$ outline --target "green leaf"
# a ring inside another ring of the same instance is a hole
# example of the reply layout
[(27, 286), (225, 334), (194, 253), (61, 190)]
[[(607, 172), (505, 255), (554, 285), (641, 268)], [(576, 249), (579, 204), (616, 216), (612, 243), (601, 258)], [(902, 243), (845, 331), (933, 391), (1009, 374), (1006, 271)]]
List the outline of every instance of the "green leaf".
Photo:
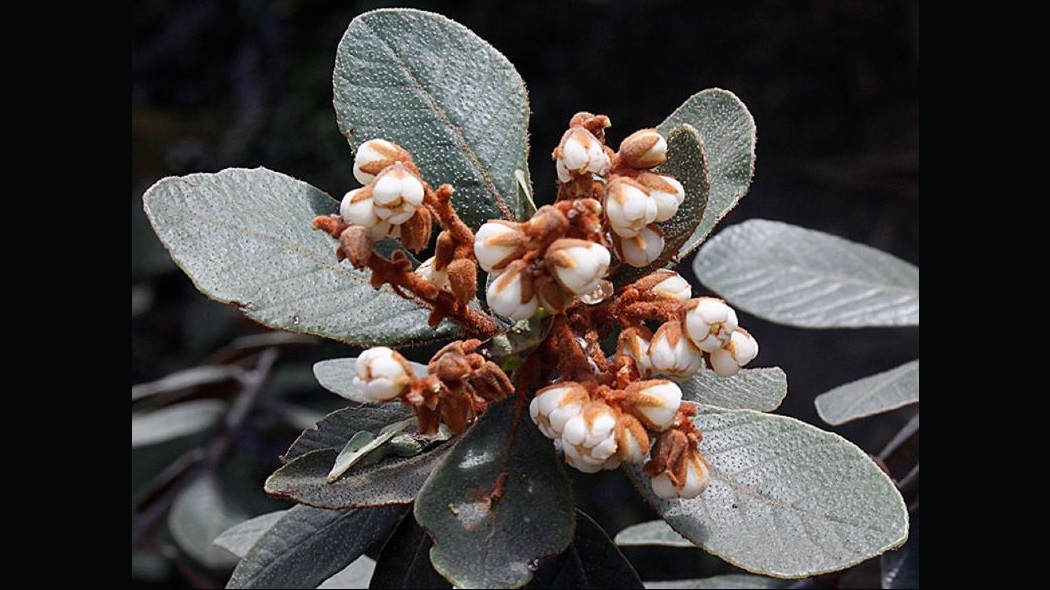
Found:
[[(356, 357), (347, 358), (331, 359), (318, 362), (314, 364), (313, 371), (318, 383), (327, 390), (348, 400), (363, 404), (374, 403), (373, 401), (363, 396), (358, 392), (354, 382), (356, 375)], [(409, 364), (417, 376), (424, 377), (428, 374), (427, 366), (409, 360)]]
[(247, 518), (246, 514), (232, 504), (223, 492), (217, 479), (211, 474), (204, 474), (179, 493), (174, 502), (168, 517), (169, 529), (178, 546), (195, 560), (212, 569), (220, 569), (232, 566), (238, 561), (233, 555), (213, 544), (214, 539), (224, 531)]
[(292, 508), (258, 540), (233, 572), (226, 588), (313, 588), (354, 561), (373, 543), (387, 537), (407, 510), (401, 506), (336, 511), (319, 509), (299, 505)]
[(583, 589), (616, 588), (623, 589), (644, 587), (633, 567), (612, 542), (599, 525), (583, 512), (576, 510), (577, 522), (576, 531), (573, 541), (563, 553), (551, 559), (544, 561), (527, 588), (566, 588)]
[(365, 13), (352, 20), (338, 47), (333, 80), (335, 91), (334, 103), (339, 127), (355, 150), (362, 142), (375, 138), (392, 140), (411, 152), (425, 179), (434, 186), (449, 182), (457, 189), (452, 201), (460, 217), (475, 229), (488, 219), (522, 220), (525, 206), (515, 179), (516, 170), (527, 170), (528, 103), (523, 82), (509, 60), (464, 26), (437, 14), (408, 9), (388, 9)]
[[(391, 444), (386, 453), (374, 453), (401, 433), (411, 424), (415, 423), (415, 418), (409, 418), (399, 423), (389, 426), (376, 436), (367, 431), (358, 432), (351, 438), (337, 456), (334, 464), (328, 475), (328, 482), (332, 483), (358, 463), (362, 463), (367, 458), (375, 457), (382, 458), (392, 451)], [(421, 446), (417, 442), (416, 451), (421, 450)]]
[(658, 224), (664, 235), (664, 250), (660, 257), (647, 267), (635, 268), (624, 265), (616, 277), (616, 283), (621, 285), (629, 283), (648, 274), (653, 270), (667, 266), (669, 261), (677, 262), (680, 249), (695, 231), (700, 223), (707, 205), (711, 186), (711, 179), (707, 164), (707, 157), (701, 137), (692, 125), (681, 125), (671, 130), (667, 137), (667, 160), (658, 172), (673, 176), (682, 184), (685, 191), (685, 199), (675, 215), (668, 221)]
[(297, 457), (279, 469), (266, 480), (265, 487), (266, 492), (277, 497), (291, 499), (312, 506), (329, 509), (406, 504), (412, 502), (439, 459), (447, 453), (449, 445), (443, 445), (435, 449), (409, 458), (389, 458), (379, 463), (358, 468), (333, 483), (328, 483), (327, 477), (338, 453), (333, 449), (316, 450)]
[(376, 561), (363, 554), (343, 569), (321, 583), (317, 588), (321, 590), (362, 589), (368, 588), (376, 566)]
[(881, 559), (882, 575), (882, 589), (900, 589), (919, 588), (920, 577), (919, 506), (917, 506), (911, 511), (909, 540), (901, 548), (884, 554)]
[(573, 536), (573, 503), (568, 484), (552, 445), (532, 423), (517, 397), (493, 405), (458, 441), (421, 490), (415, 506), (416, 521), (433, 536), (435, 545), (431, 551), (431, 560), (435, 568), (454, 585), (464, 587), (520, 587), (531, 579), (536, 560), (558, 554), (568, 546)]
[(832, 425), (838, 425), (856, 419), (892, 410), (919, 401), (919, 361), (915, 360), (888, 371), (842, 385), (816, 397), (815, 402), (816, 409), (822, 420)]
[(716, 225), (737, 203), (747, 192), (754, 172), (755, 150), (755, 121), (745, 106), (733, 93), (720, 89), (708, 89), (692, 96), (656, 128), (665, 135), (680, 125), (687, 124), (696, 129), (706, 150), (706, 161), (710, 176), (710, 191), (706, 209), (703, 214), (703, 219), (679, 250), (678, 259), (682, 259), (700, 245)]
[(284, 516), (287, 510), (279, 510), (255, 517), (240, 523), (224, 531), (214, 539), (213, 543), (217, 546), (222, 548), (239, 558), (244, 558), (252, 547), (266, 531), (270, 529), (274, 524)]
[(726, 409), (748, 409), (767, 412), (775, 410), (781, 404), (787, 393), (787, 377), (783, 370), (778, 367), (743, 369), (732, 377), (720, 377), (712, 371), (701, 371), (694, 376), (679, 383), (685, 400)]
[(816, 328), (845, 327), (906, 326), (919, 325), (919, 269), (913, 265), (873, 248), (827, 234), (774, 221), (752, 220), (728, 228), (707, 243), (694, 261), (694, 270), (703, 283), (740, 308), (764, 319), (791, 326)]
[(392, 403), (375, 405), (353, 405), (328, 414), (311, 429), (306, 430), (296, 439), (281, 459), (284, 464), (313, 451), (329, 449), (341, 450), (355, 433), (362, 431), (377, 432), (387, 425), (403, 420), (412, 415), (411, 411), (401, 404)]
[(202, 399), (189, 401), (143, 413), (133, 413), (131, 418), (132, 448), (143, 447), (195, 434), (209, 429), (219, 422), (227, 407), (223, 401), (212, 399)]
[(671, 590), (675, 589), (690, 590), (771, 590), (789, 587), (787, 581), (779, 579), (745, 574), (728, 574), (699, 579), (649, 582), (645, 582), (645, 588), (653, 590)]
[(619, 546), (654, 546), (677, 547), (695, 547), (694, 543), (678, 534), (665, 520), (658, 519), (629, 526), (615, 535), (615, 543)]
[(239, 378), (245, 372), (242, 368), (235, 366), (200, 366), (173, 373), (155, 381), (132, 386), (132, 402), (141, 399), (162, 393), (170, 393), (199, 386), (221, 383)]
[(377, 561), (375, 570), (369, 588), (417, 588), (438, 589), (451, 588), (450, 584), (433, 568), (429, 557), (433, 543), (429, 535), (416, 522), (413, 516), (407, 515), (385, 544)]
[(377, 291), (369, 285), (369, 275), (335, 259), (336, 242), (322, 232), (313, 229), (311, 222), (314, 216), (335, 213), (339, 204), (317, 189), (299, 180), (262, 168), (252, 169), (227, 169), (215, 174), (197, 174), (162, 179), (147, 191), (143, 202), (155, 230), (177, 263), (203, 293), (218, 301), (236, 306), (253, 319), (270, 327), (323, 336), (359, 345), (399, 345), (434, 341), (454, 334), (455, 327), (446, 321), (436, 332), (427, 326), (428, 310), (385, 289)]
[(662, 500), (652, 493), (649, 478), (635, 465), (626, 470), (643, 496), (676, 531), (713, 554), (753, 573), (790, 578), (804, 577), (842, 569), (901, 545), (907, 536), (908, 517), (904, 502), (893, 483), (862, 450), (840, 437), (794, 419), (746, 410), (727, 411), (704, 406), (694, 421), (704, 436), (701, 448), (713, 468), (705, 494), (692, 500)]

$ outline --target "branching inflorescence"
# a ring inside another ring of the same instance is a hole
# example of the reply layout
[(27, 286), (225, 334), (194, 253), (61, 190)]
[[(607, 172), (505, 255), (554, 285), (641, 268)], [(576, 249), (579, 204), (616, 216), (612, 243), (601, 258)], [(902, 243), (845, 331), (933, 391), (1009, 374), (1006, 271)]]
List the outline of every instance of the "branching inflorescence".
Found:
[[(655, 493), (664, 498), (693, 498), (704, 491), (710, 469), (699, 448), (702, 435), (691, 419), (698, 411), (675, 382), (707, 369), (729, 377), (757, 356), (758, 342), (738, 325), (736, 313), (720, 298), (693, 298), (689, 283), (675, 272), (650, 267), (664, 255), (664, 239), (658, 224), (673, 218), (686, 196), (681, 182), (654, 170), (667, 160), (667, 141), (653, 128), (630, 134), (615, 152), (605, 144), (609, 117), (582, 112), (575, 115), (553, 154), (558, 180), (557, 202), (539, 208), (528, 221), (490, 220), (473, 232), (457, 215), (450, 201), (455, 189), (448, 183), (432, 189), (406, 149), (383, 139), (370, 139), (357, 149), (353, 174), (364, 186), (346, 193), (338, 215), (316, 217), (313, 224), (338, 240), (337, 256), (359, 269), (370, 268), (373, 287), (386, 285), (399, 295), (419, 301), (429, 308), (432, 327), (447, 319), (457, 323), (468, 339), (450, 343), (431, 358), (425, 378), (416, 375), (400, 353), (385, 347), (370, 348), (357, 358), (355, 383), (362, 396), (377, 403), (399, 399), (415, 411), (421, 433), (434, 433), (443, 422), (455, 434), (462, 433), (489, 405), (516, 393), (529, 403), (530, 417), (576, 470), (591, 473), (629, 463), (644, 463)], [(502, 318), (522, 322), (549, 320), (549, 332), (513, 369), (488, 353), (484, 342), (506, 330)], [(433, 256), (416, 267), (402, 248), (384, 258), (375, 248), (377, 241), (395, 237), (406, 250), (417, 253), (429, 248), (435, 224), (439, 227)], [(626, 266), (644, 270), (644, 276), (616, 289), (611, 280)], [(490, 315), (476, 301), (479, 268), (489, 275), (484, 300)], [(600, 343), (615, 337), (616, 351), (607, 356)]]

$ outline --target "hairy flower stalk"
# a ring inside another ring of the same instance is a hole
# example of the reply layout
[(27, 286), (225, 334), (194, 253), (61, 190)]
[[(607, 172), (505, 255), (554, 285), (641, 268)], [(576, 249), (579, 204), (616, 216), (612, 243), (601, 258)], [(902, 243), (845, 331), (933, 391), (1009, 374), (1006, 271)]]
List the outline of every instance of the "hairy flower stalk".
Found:
[[(372, 402), (400, 401), (414, 410), (421, 433), (434, 433), (442, 423), (458, 435), (492, 404), (517, 392), (532, 421), (578, 471), (591, 473), (627, 464), (643, 464), (655, 494), (663, 498), (694, 498), (705, 489), (710, 467), (698, 448), (702, 437), (692, 420), (697, 411), (672, 379), (686, 379), (707, 367), (720, 376), (731, 376), (758, 355), (757, 341), (738, 325), (736, 313), (722, 300), (709, 297), (693, 298), (689, 283), (678, 274), (651, 266), (667, 257), (661, 223), (671, 220), (687, 197), (681, 182), (658, 171), (669, 157), (667, 140), (654, 129), (644, 129), (626, 137), (615, 152), (605, 144), (609, 117), (583, 112), (576, 114), (552, 155), (558, 178), (558, 198), (526, 220), (488, 220), (474, 232), (461, 221), (451, 204), (452, 185), (430, 188), (407, 150), (387, 140), (372, 139), (358, 147), (353, 176), (364, 185), (345, 194), (338, 215), (317, 217), (313, 224), (338, 239), (337, 257), (371, 273), (371, 282), (431, 308), (431, 326), (447, 319), (457, 323), (469, 339), (453, 342), (433, 355), (424, 377), (415, 374), (400, 353), (384, 347), (370, 348), (357, 359), (355, 385), (362, 398)], [(501, 361), (486, 342), (511, 322), (533, 320), (551, 314), (550, 330), (515, 362)], [(415, 268), (405, 252), (395, 249), (388, 259), (375, 250), (377, 241), (394, 238), (414, 253), (429, 248), (435, 230), (434, 254)], [(623, 265), (646, 270), (632, 284), (615, 287), (616, 274)], [(607, 357), (602, 340), (618, 329), (616, 349)], [(473, 302), (482, 280), (484, 301)]]

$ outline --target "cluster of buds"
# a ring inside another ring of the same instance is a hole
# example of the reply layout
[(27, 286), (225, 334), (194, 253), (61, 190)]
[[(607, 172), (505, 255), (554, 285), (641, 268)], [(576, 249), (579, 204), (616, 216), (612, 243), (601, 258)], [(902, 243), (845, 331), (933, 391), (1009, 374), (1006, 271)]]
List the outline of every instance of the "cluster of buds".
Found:
[(667, 160), (667, 141), (654, 129), (644, 129), (629, 135), (615, 152), (605, 145), (605, 130), (610, 124), (608, 117), (582, 112), (575, 115), (553, 154), (559, 184), (559, 199), (585, 197), (596, 198), (604, 204), (604, 223), (612, 246), (621, 260), (634, 267), (646, 267), (658, 260), (664, 251), (664, 238), (658, 224), (669, 220), (674, 216), (685, 197), (684, 187), (673, 177), (652, 171)]
[(491, 403), (505, 398), (515, 391), (507, 376), (499, 367), (476, 352), (480, 340), (455, 341), (438, 351), (429, 363), (426, 376), (416, 376), (407, 360), (399, 353), (387, 347), (373, 347), (363, 352), (356, 360), (354, 386), (364, 402), (387, 402), (399, 399), (416, 413), (420, 432), (424, 434), (436, 433), (441, 423), (445, 423), (453, 433), (460, 434)]
[(561, 382), (539, 390), (530, 405), (530, 414), (535, 424), (563, 453), (568, 464), (585, 473), (618, 468), (622, 463), (645, 464), (645, 469), (652, 477), (654, 492), (665, 498), (692, 498), (700, 494), (706, 486), (708, 469), (705, 460), (697, 447), (701, 437), (689, 418), (695, 413), (695, 406), (683, 402), (681, 389), (672, 381), (658, 380), (632, 381), (621, 389), (589, 382)]
[(497, 314), (515, 320), (522, 320), (532, 316), (541, 306), (551, 314), (561, 313), (579, 298), (589, 296), (601, 287), (611, 261), (610, 253), (603, 243), (600, 220), (601, 205), (593, 199), (578, 199), (541, 207), (531, 219), (525, 222), (490, 221), (482, 225), (476, 234), (473, 251), (479, 266), (491, 276), (486, 294), (489, 307)]
[[(618, 343), (618, 354), (630, 359), (639, 377), (664, 376), (675, 379), (687, 378), (708, 367), (721, 377), (731, 377), (758, 355), (758, 343), (751, 334), (739, 326), (736, 312), (721, 299), (710, 297), (691, 298), (691, 290), (687, 281), (672, 271), (659, 271), (634, 283), (619, 300), (617, 312), (627, 319), (628, 325), (621, 333)], [(644, 326), (631, 321), (640, 315), (648, 319), (665, 318), (653, 334)]]

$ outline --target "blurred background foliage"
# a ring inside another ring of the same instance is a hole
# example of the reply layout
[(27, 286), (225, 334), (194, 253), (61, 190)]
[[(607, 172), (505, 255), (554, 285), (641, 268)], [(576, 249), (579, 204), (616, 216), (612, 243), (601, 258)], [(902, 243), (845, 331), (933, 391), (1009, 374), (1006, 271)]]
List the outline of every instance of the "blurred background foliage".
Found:
[[(176, 400), (219, 400), (235, 406), (251, 393), (249, 412), (235, 425), (221, 419), (211, 432), (193, 432), (159, 443), (132, 441), (133, 583), (222, 586), (233, 561), (192, 549), (194, 538), (207, 536), (186, 508), (203, 504), (218, 506), (225, 516), (242, 518), (284, 506), (262, 496), (262, 483), (296, 434), (342, 401), (320, 389), (310, 373), (313, 361), (357, 354), (345, 345), (298, 337), (276, 341), (279, 357), (270, 368), (254, 336), (265, 332), (233, 308), (207, 300), (172, 263), (142, 213), (141, 194), (161, 177), (260, 165), (302, 179), (338, 198), (353, 185), (351, 152), (334, 123), (331, 76), (336, 46), (352, 17), (371, 8), (404, 6), (436, 11), (462, 23), (504, 53), (525, 79), (531, 104), (531, 170), (538, 203), (553, 199), (554, 170), (549, 156), (572, 114), (582, 109), (610, 115), (613, 144), (635, 129), (656, 125), (693, 93), (712, 86), (732, 90), (749, 106), (758, 127), (757, 165), (752, 191), (719, 227), (753, 218), (780, 220), (865, 243), (919, 265), (919, 10), (917, 0), (874, 3), (857, 1), (751, 2), (672, 0), (570, 0), (558, 2), (353, 2), (330, 0), (144, 0), (132, 4), (132, 385), (152, 382), (173, 372), (204, 365), (239, 367), (237, 377), (215, 378), (189, 388), (142, 390), (132, 409), (164, 406)], [(815, 415), (813, 397), (836, 386), (918, 358), (918, 329), (804, 330), (780, 326), (740, 314), (763, 347), (755, 366), (779, 365), (788, 373), (790, 392), (781, 412), (831, 430)], [(630, 524), (654, 517), (619, 471), (586, 476), (574, 473), (578, 504), (611, 534)], [(625, 549), (644, 579), (697, 577), (730, 571), (720, 561), (697, 550), (647, 549), (643, 560)], [(833, 429), (874, 455), (918, 411), (915, 406)], [(202, 459), (192, 468), (219, 476), (208, 480), (195, 471), (192, 486), (173, 478), (172, 462), (195, 449), (218, 456)], [(679, 270), (704, 294), (685, 260)], [(255, 377), (265, 377), (257, 392), (250, 391)]]

